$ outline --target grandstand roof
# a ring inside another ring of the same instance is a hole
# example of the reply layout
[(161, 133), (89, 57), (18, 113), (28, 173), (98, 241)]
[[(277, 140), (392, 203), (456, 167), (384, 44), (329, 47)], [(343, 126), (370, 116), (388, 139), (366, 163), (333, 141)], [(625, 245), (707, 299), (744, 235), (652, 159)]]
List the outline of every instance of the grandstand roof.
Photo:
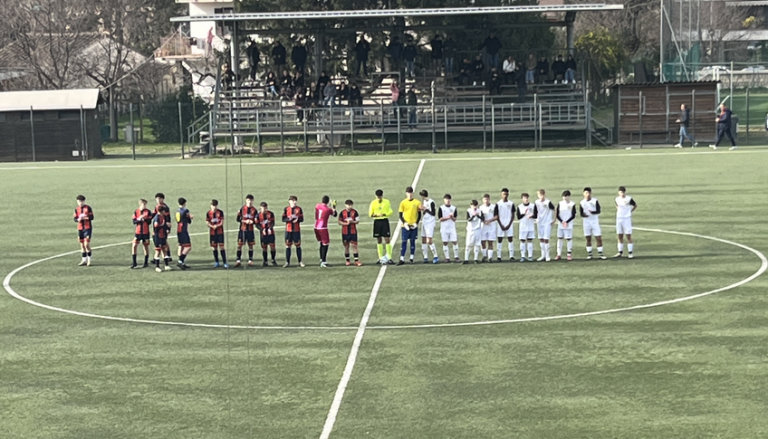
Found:
[(0, 92), (0, 113), (4, 112), (19, 111), (27, 111), (31, 108), (37, 111), (78, 110), (82, 109), (89, 110), (95, 109), (100, 101), (100, 91), (97, 89), (68, 89), (66, 90), (15, 91), (11, 92)]
[(534, 13), (574, 12), (585, 11), (602, 11), (621, 10), (625, 7), (620, 4), (600, 4), (539, 5), (480, 7), (385, 9), (326, 11), (314, 11), (239, 13), (217, 14), (174, 17), (170, 21), (177, 22), (226, 21), (232, 22), (272, 20), (321, 19), (374, 18), (380, 18), (406, 16), (410, 17), (427, 16), (482, 14)]

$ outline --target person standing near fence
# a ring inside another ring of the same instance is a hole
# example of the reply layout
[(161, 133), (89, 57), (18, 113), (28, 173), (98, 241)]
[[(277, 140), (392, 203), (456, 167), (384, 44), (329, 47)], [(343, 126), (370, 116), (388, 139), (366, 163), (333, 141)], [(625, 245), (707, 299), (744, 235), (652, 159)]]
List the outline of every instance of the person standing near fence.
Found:
[(417, 110), (418, 100), (416, 92), (415, 86), (411, 86), (407, 94), (407, 104), (409, 108), (409, 112), (408, 123), (409, 128), (414, 129), (417, 127)]
[(679, 140), (678, 144), (674, 145), (675, 148), (682, 148), (685, 138), (689, 139), (691, 143), (691, 147), (697, 146), (698, 144), (691, 135), (687, 131), (690, 121), (690, 109), (688, 109), (686, 104), (681, 104), (681, 112), (679, 117), (675, 122), (680, 124), (679, 136)]
[(733, 136), (731, 132), (731, 123), (732, 111), (724, 104), (720, 104), (720, 113), (716, 119), (717, 125), (717, 139), (715, 144), (709, 147), (716, 150), (724, 135), (727, 136), (731, 142), (732, 145), (731, 150), (735, 150), (737, 147)]

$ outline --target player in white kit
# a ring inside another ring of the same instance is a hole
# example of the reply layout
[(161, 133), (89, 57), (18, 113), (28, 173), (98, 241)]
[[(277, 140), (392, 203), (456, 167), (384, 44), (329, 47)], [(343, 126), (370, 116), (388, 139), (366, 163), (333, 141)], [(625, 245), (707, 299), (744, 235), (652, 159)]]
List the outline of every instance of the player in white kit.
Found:
[(473, 249), (474, 255), (474, 261), (477, 265), (481, 246), (481, 229), (483, 222), (483, 213), (478, 209), (478, 200), (472, 200), (470, 206), (467, 210), (467, 233), (466, 240), (464, 264), (469, 264), (469, 258), (470, 248)]
[(503, 188), (501, 192), (501, 200), (496, 203), (498, 212), (497, 229), (497, 241), (498, 241), (496, 253), (498, 262), (502, 262), (502, 246), (504, 238), (507, 238), (510, 261), (515, 261), (514, 238), (514, 227), (513, 223), (516, 209), (514, 202), (509, 199), (509, 189)]
[(616, 227), (618, 238), (618, 252), (613, 258), (619, 258), (623, 256), (624, 236), (626, 236), (628, 244), (627, 243), (628, 256), (629, 260), (633, 258), (632, 218), (633, 213), (637, 207), (635, 200), (630, 196), (626, 194), (626, 189), (623, 185), (618, 188), (618, 195), (615, 199), (615, 203), (617, 210)]
[(427, 190), (423, 190), (419, 192), (422, 199), (422, 204), (420, 208), (422, 215), (422, 250), (424, 259), (423, 262), (428, 263), (429, 250), (431, 250), (433, 255), (432, 263), (436, 265), (439, 261), (439, 258), (436, 247), (433, 241), (434, 231), (436, 224), (436, 209), (435, 202), (429, 196)]
[(483, 216), (483, 220), (481, 228), (481, 234), (483, 262), (491, 262), (493, 255), (493, 246), (496, 239), (496, 224), (498, 217), (498, 209), (496, 204), (490, 202), (490, 194), (483, 194), (483, 203), (479, 208)]
[(607, 259), (603, 252), (603, 246), (599, 221), (599, 216), (601, 212), (601, 206), (597, 199), (592, 197), (592, 191), (590, 187), (585, 187), (583, 191), (583, 199), (580, 203), (580, 213), (583, 223), (583, 230), (586, 241), (587, 260), (592, 260), (592, 237), (595, 238), (600, 259)]
[(444, 205), (437, 209), (437, 216), (440, 223), (440, 230), (446, 264), (451, 262), (450, 256), (449, 245), (452, 244), (456, 263), (460, 262), (459, 253), (459, 248), (457, 240), (457, 231), (456, 227), (457, 213), (456, 207), (451, 204), (452, 201), (450, 193), (444, 196)]
[(534, 218), (536, 219), (538, 235), (540, 242), (541, 256), (536, 260), (550, 262), (550, 246), (549, 242), (551, 233), (551, 228), (555, 221), (553, 213), (555, 208), (552, 202), (546, 198), (546, 193), (544, 189), (537, 190), (538, 199), (534, 203)]
[(519, 229), (520, 250), (521, 256), (520, 262), (526, 262), (526, 249), (527, 251), (527, 259), (532, 262), (533, 258), (534, 235), (535, 221), (533, 217), (534, 206), (529, 201), (529, 193), (522, 193), (521, 198), (522, 202), (517, 205), (516, 211)]
[(557, 204), (555, 213), (558, 223), (558, 229), (557, 254), (555, 260), (562, 260), (562, 254), (563, 240), (567, 241), (567, 260), (572, 261), (573, 233), (573, 222), (576, 217), (576, 210), (575, 203), (570, 200), (571, 193), (568, 189), (562, 193), (562, 200)]

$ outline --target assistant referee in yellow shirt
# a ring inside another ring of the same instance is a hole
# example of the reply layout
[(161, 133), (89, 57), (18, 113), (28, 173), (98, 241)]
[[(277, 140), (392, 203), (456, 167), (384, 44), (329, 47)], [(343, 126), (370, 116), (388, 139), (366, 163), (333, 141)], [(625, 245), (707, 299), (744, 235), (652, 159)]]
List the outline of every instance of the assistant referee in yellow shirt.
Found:
[[(373, 220), (373, 235), (377, 240), (377, 249), (379, 260), (380, 264), (385, 253), (387, 257), (387, 262), (392, 264), (395, 263), (391, 260), (392, 254), (392, 246), (390, 242), (391, 235), (389, 219), (393, 212), (390, 201), (387, 199), (383, 198), (384, 191), (379, 189), (375, 191), (376, 198), (370, 203), (369, 210), (369, 215)], [(385, 252), (385, 244), (386, 246), (386, 253)]]
[(416, 242), (418, 235), (418, 224), (421, 218), (421, 202), (413, 198), (414, 189), (410, 186), (406, 188), (406, 198), (400, 203), (399, 210), (399, 216), (402, 227), (401, 232), (402, 236), (402, 240), (400, 260), (397, 265), (404, 265), (405, 256), (406, 252), (407, 242), (410, 241), (410, 262), (412, 265), (416, 248)]

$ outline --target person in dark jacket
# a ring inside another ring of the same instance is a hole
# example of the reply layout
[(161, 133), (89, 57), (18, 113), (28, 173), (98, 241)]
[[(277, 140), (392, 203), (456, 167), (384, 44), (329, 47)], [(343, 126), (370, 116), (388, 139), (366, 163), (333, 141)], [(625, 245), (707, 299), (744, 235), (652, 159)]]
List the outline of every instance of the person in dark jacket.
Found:
[(447, 77), (453, 75), (454, 71), (454, 61), (456, 54), (456, 43), (449, 34), (442, 43), (443, 49), (444, 62), (445, 70), (445, 76)]
[(732, 146), (730, 149), (733, 150), (737, 148), (734, 138), (731, 132), (731, 123), (732, 111), (724, 104), (720, 104), (720, 111), (718, 117), (716, 118), (717, 124), (717, 137), (715, 145), (710, 145), (710, 148), (716, 149), (724, 136), (727, 136), (731, 142)]
[(482, 60), (482, 56), (478, 54), (472, 64), (472, 78), (475, 86), (477, 82), (483, 81), (483, 75), (485, 68), (485, 66)]
[(412, 86), (409, 90), (407, 94), (407, 105), (409, 108), (409, 112), (408, 125), (410, 129), (415, 129), (417, 125), (417, 109), (418, 99), (416, 93), (415, 86)]
[(293, 78), (287, 69), (284, 69), (282, 73), (282, 78), (280, 82), (280, 88), (281, 96), (287, 99), (291, 99), (293, 96), (294, 83)]
[(484, 47), (488, 56), (488, 60), (489, 68), (498, 68), (499, 58), (499, 53), (502, 47), (502, 43), (496, 35), (492, 31), (484, 41), (480, 47), (481, 51)]
[(265, 78), (265, 83), (266, 93), (269, 98), (274, 98), (279, 96), (279, 83), (274, 73), (269, 71)]
[(261, 54), (255, 42), (252, 40), (246, 50), (250, 71), (249, 78), (250, 76), (251, 81), (255, 81), (257, 76), (258, 67), (260, 62), (260, 58)]
[(431, 57), (432, 67), (435, 72), (436, 77), (440, 75), (443, 54), (443, 42), (439, 34), (436, 34), (430, 43), (431, 49)]
[(283, 67), (286, 63), (286, 48), (282, 45), (280, 41), (276, 41), (275, 45), (272, 50), (271, 54), (275, 68), (278, 72), (282, 71)]
[(294, 88), (297, 90), (306, 88), (305, 87), (305, 78), (302, 72), (298, 71), (293, 81)]
[(362, 107), (363, 103), (363, 99), (362, 96), (361, 91), (355, 82), (350, 85), (349, 94), (349, 105), (355, 107)]
[(370, 45), (363, 34), (360, 38), (355, 47), (355, 50), (357, 62), (357, 66), (355, 76), (359, 76), (361, 67), (361, 64), (363, 68), (364, 76), (368, 77), (367, 63), (368, 65), (368, 58), (370, 50)]
[(675, 122), (680, 124), (679, 137), (680, 135), (678, 144), (674, 145), (677, 148), (682, 148), (685, 138), (689, 139), (693, 147), (697, 145), (694, 139), (687, 131), (690, 121), (690, 111), (685, 104), (681, 104), (681, 112), (679, 117)]
[(326, 85), (330, 82), (330, 78), (325, 71), (321, 71), (321, 73), (317, 81), (316, 91), (318, 103), (324, 98), (324, 90)]
[(388, 51), (392, 64), (391, 69), (397, 71), (401, 68), (403, 56), (403, 44), (400, 42), (399, 37), (395, 36), (391, 38), (391, 39), (387, 47)]
[(577, 66), (576, 62), (572, 54), (568, 54), (566, 62), (566, 70), (565, 79), (566, 83), (570, 82), (575, 84), (575, 77)]
[(567, 69), (566, 64), (563, 60), (562, 55), (557, 55), (556, 60), (552, 64), (552, 70), (554, 77), (554, 83), (557, 84), (559, 80), (565, 83), (565, 74)]
[(304, 73), (307, 57), (307, 52), (306, 48), (300, 41), (296, 41), (292, 49), (291, 54), (291, 59), (294, 65), (297, 72)]
[(307, 107), (307, 101), (306, 92), (304, 88), (297, 88), (297, 93), (295, 99), (295, 105), (297, 108), (297, 122), (303, 123), (304, 119), (305, 108)]
[(525, 103), (526, 99), (525, 96), (527, 88), (527, 78), (526, 71), (523, 66), (519, 63), (515, 67), (515, 81), (517, 85), (518, 95), (518, 103)]
[(414, 42), (411, 39), (403, 50), (403, 58), (405, 62), (406, 66), (406, 75), (412, 78), (415, 77), (415, 61), (417, 54), (417, 49)]
[(497, 69), (493, 68), (492, 67), (489, 79), (489, 93), (493, 95), (495, 91), (497, 94), (501, 94), (502, 79)]
[(547, 58), (543, 55), (539, 60), (536, 67), (537, 71), (538, 82), (541, 84), (545, 83), (548, 79), (549, 71), (549, 64)]
[(459, 67), (459, 74), (454, 79), (457, 85), (462, 86), (469, 84), (472, 73), (472, 64), (468, 58), (464, 58), (462, 62)]
[(339, 105), (344, 105), (343, 102), (349, 100), (350, 90), (350, 89), (347, 85), (346, 81), (341, 81), (341, 82), (338, 88), (337, 95)]

